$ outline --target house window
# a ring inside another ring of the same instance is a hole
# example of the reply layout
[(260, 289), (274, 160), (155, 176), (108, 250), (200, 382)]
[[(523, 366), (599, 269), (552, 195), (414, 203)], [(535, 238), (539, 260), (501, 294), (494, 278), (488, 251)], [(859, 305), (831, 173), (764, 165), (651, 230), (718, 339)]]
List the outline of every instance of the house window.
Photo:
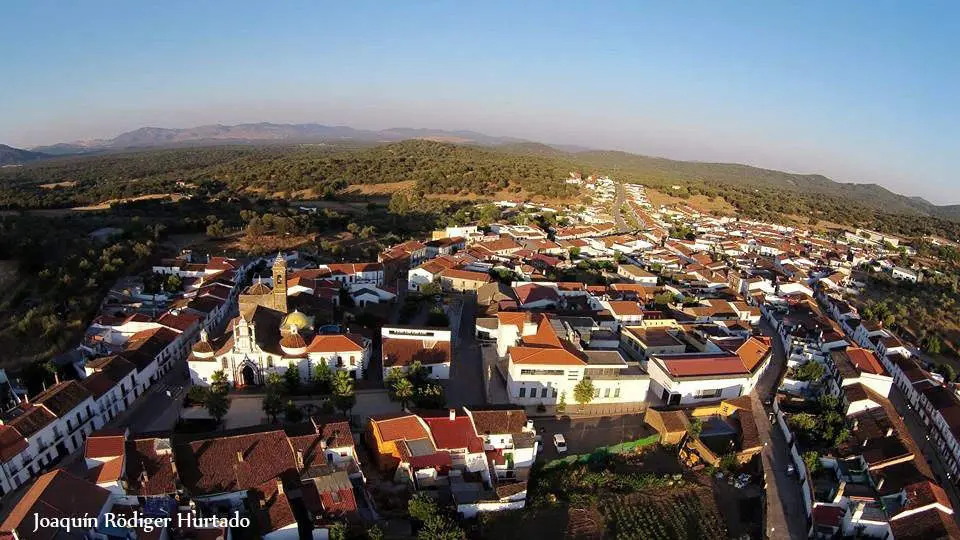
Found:
[(721, 389), (709, 389), (705, 390), (699, 390), (696, 395), (697, 399), (713, 398), (720, 397), (721, 393)]
[(227, 369), (228, 367), (228, 361), (226, 357), (224, 357), (221, 361), (221, 365), (223, 369)]
[(603, 397), (605, 398), (609, 398), (610, 396), (610, 388), (605, 388)]
[(619, 398), (620, 396), (620, 387), (616, 387), (614, 391), (614, 398)]
[(545, 387), (541, 389), (541, 398), (546, 398), (547, 396), (548, 389)]
[(526, 397), (526, 389), (525, 387), (521, 387), (519, 390), (519, 397), (522, 398)]
[(274, 367), (273, 357), (268, 357), (268, 367)]
[(598, 388), (594, 388), (593, 398), (598, 398), (600, 395), (600, 389)]
[(557, 388), (553, 387), (555, 388), (552, 388), (552, 397), (555, 398), (557, 397), (558, 393)]
[(354, 355), (351, 355), (350, 358), (350, 364), (351, 366), (355, 366), (356, 364), (356, 359)]

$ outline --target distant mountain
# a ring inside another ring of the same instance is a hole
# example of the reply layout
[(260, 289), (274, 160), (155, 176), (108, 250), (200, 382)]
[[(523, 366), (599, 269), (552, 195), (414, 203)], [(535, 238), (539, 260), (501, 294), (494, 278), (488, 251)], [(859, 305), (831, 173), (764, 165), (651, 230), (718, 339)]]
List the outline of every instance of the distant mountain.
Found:
[(522, 139), (507, 137), (495, 137), (471, 131), (454, 131), (431, 129), (395, 128), (380, 131), (360, 130), (346, 126), (330, 126), (319, 124), (290, 124), (257, 123), (233, 125), (208, 125), (189, 128), (169, 128), (145, 127), (121, 134), (111, 139), (62, 143), (33, 149), (58, 155), (88, 153), (97, 151), (180, 146), (196, 146), (216, 144), (293, 143), (302, 143), (347, 140), (378, 142), (391, 142), (412, 139), (425, 139), (462, 144), (475, 144), (488, 146), (521, 142)]
[(0, 144), (0, 166), (19, 165), (45, 158), (50, 156), (43, 153), (15, 148), (7, 145)]

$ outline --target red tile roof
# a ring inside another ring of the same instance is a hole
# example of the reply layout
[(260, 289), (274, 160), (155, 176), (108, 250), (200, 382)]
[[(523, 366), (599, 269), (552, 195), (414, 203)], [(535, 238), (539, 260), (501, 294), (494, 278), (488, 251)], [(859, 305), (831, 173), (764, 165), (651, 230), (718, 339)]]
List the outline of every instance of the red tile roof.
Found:
[(518, 346), (508, 348), (508, 354), (511, 362), (519, 364), (559, 365), (576, 366), (583, 366), (587, 364), (579, 357), (561, 347), (554, 348), (544, 347), (530, 347)]
[(172, 453), (162, 449), (169, 444), (169, 440), (154, 438), (144, 438), (126, 442), (125, 474), (128, 484), (128, 492), (141, 496), (156, 496), (175, 493), (177, 489), (178, 476), (174, 466)]
[(362, 341), (362, 337), (356, 334), (344, 335), (339, 334), (337, 335), (318, 335), (314, 337), (306, 351), (309, 352), (344, 352), (348, 351), (359, 352), (363, 351)]
[(62, 469), (57, 469), (41, 476), (33, 483), (0, 526), (0, 531), (15, 531), (19, 540), (50, 540), (59, 536), (60, 529), (48, 527), (39, 529), (34, 533), (34, 516), (62, 518), (69, 517), (98, 516), (110, 496), (110, 492)]
[(467, 416), (456, 416), (452, 422), (447, 415), (443, 417), (427, 417), (423, 419), (430, 428), (437, 448), (449, 450), (466, 449), (470, 453), (483, 452), (483, 442), (476, 434), (473, 425)]
[(426, 429), (417, 416), (411, 414), (402, 416), (377, 419), (374, 417), (369, 418), (371, 423), (379, 433), (381, 441), (406, 440), (413, 440), (429, 438), (430, 436)]
[(662, 355), (652, 357), (663, 365), (670, 376), (677, 377), (733, 376), (747, 376), (749, 372), (744, 366), (739, 356), (732, 354), (719, 354), (671, 355)]
[(200, 440), (176, 446), (176, 460), (184, 485), (195, 495), (211, 494), (252, 489), (289, 471), (297, 469), (294, 451), (285, 433), (280, 430)]
[(85, 444), (84, 457), (90, 459), (98, 459), (121, 456), (124, 456), (125, 440), (125, 435), (100, 435), (95, 432), (88, 437)]
[(9, 425), (0, 425), (0, 459), (4, 462), (9, 461), (28, 447), (28, 443), (25, 437), (15, 428)]

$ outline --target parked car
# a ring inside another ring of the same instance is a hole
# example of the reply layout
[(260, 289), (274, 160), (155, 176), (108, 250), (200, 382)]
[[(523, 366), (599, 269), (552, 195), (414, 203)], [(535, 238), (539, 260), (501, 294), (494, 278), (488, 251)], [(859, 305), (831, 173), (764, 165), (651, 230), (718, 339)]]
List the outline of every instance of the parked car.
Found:
[(792, 464), (788, 464), (787, 467), (787, 474), (791, 476), (795, 474), (796, 473), (796, 469), (794, 465)]
[(536, 435), (537, 451), (536, 449), (537, 454), (543, 453), (542, 452), (544, 447), (543, 444), (543, 439), (541, 435)]
[(558, 453), (567, 453), (567, 447), (564, 436), (561, 434), (554, 434), (553, 438), (553, 442), (556, 449)]

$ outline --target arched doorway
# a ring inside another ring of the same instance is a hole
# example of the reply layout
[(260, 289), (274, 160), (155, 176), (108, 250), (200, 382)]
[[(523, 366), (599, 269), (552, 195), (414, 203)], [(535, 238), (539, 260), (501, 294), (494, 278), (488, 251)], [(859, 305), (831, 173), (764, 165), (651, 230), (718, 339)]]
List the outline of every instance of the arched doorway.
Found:
[(256, 384), (255, 373), (253, 368), (249, 365), (245, 365), (242, 369), (241, 374), (243, 386), (250, 386)]

